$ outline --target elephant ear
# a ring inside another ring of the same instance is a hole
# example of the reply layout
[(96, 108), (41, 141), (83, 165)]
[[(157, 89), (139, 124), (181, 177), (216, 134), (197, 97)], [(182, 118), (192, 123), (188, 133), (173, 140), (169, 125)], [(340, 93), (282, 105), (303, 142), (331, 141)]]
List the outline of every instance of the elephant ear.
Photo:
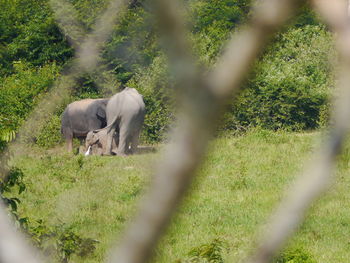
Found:
[(98, 143), (100, 139), (97, 133), (100, 131), (98, 130), (93, 130), (92, 132), (92, 136), (91, 141), (92, 141), (91, 145)]
[(99, 139), (99, 138), (98, 134), (97, 136), (98, 130), (93, 130), (89, 132), (86, 137), (86, 147), (92, 146), (93, 145), (97, 143), (98, 143)]
[(98, 108), (96, 114), (99, 118), (104, 119), (106, 119), (106, 108), (101, 106), (99, 107)]

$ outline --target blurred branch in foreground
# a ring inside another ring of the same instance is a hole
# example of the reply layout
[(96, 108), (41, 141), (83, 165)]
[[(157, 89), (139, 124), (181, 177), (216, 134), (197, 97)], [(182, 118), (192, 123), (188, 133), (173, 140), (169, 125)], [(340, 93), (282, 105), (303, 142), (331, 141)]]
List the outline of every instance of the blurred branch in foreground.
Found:
[(24, 263), (22, 262), (30, 263), (37, 263), (42, 262), (40, 258), (39, 253), (32, 248), (26, 244), (21, 233), (15, 230), (12, 222), (10, 222), (10, 219), (5, 210), (2, 203), (0, 203), (0, 263)]
[[(10, 152), (16, 155), (21, 155), (25, 146), (24, 142), (19, 139), (35, 135), (47, 119), (48, 114), (53, 113), (56, 109), (70, 94), (71, 90), (77, 82), (77, 78), (85, 71), (90, 73), (97, 68), (101, 49), (111, 33), (120, 9), (124, 7), (126, 1), (118, 0), (111, 0), (109, 6), (97, 21), (93, 31), (83, 40), (84, 31), (76, 20), (74, 10), (66, 1), (51, 1), (59, 23), (62, 27), (64, 32), (69, 36), (72, 44), (76, 47), (80, 46), (75, 57), (68, 67), (64, 71), (62, 76), (42, 99), (31, 114), (24, 123), (18, 133), (18, 139), (11, 143), (7, 149), (2, 153), (0, 163), (7, 162), (8, 153)], [(6, 216), (5, 210), (0, 207), (0, 262), (8, 263), (31, 262), (39, 262), (39, 259), (33, 255), (37, 254), (34, 249), (30, 249), (19, 233), (15, 233)], [(6, 176), (6, 169), (4, 172), (1, 176)], [(100, 70), (97, 75), (102, 75)], [(98, 80), (104, 78), (99, 76)]]
[[(123, 236), (119, 247), (110, 258), (111, 262), (139, 263), (148, 261), (160, 237), (169, 223), (170, 219), (188, 188), (197, 169), (200, 164), (219, 118), (232, 93), (237, 96), (241, 82), (246, 76), (252, 64), (267, 43), (272, 34), (278, 30), (304, 1), (298, 0), (262, 0), (257, 2), (250, 24), (230, 41), (223, 56), (219, 59), (215, 68), (207, 74), (198, 67), (187, 36), (187, 31), (176, 1), (166, 0), (153, 0), (153, 5), (164, 45), (168, 55), (172, 71), (176, 78), (176, 87), (179, 109), (177, 126), (172, 133), (172, 143), (167, 146), (164, 158), (157, 170), (150, 191), (145, 197), (140, 207), (140, 211)], [(336, 104), (333, 116), (335, 124), (325, 145), (318, 154), (274, 215), (256, 253), (248, 261), (258, 263), (269, 262), (296, 229), (312, 202), (326, 190), (329, 184), (337, 155), (349, 129), (350, 105), (350, 90), (348, 86), (350, 82), (350, 32), (347, 13), (348, 8), (346, 0), (329, 1), (323, 0), (313, 0), (313, 4), (337, 35), (338, 47), (341, 59), (340, 63), (341, 67), (339, 86), (339, 99)], [(99, 54), (103, 44), (107, 39), (115, 22), (117, 10), (123, 5), (118, 1), (112, 1), (109, 8), (97, 23), (94, 32), (85, 38), (82, 30), (73, 15), (65, 18), (59, 14), (61, 25), (74, 25), (75, 29), (63, 29), (70, 38), (73, 44), (83, 41), (78, 49), (76, 58), (68, 72), (58, 83), (40, 104), (22, 128), (20, 134), (30, 134), (44, 118), (70, 91), (81, 71), (93, 72), (99, 64)], [(0, 261), (5, 263), (16, 262), (39, 262), (35, 252), (31, 251), (11, 226), (5, 212), (0, 210)], [(14, 149), (19, 144), (10, 144)]]
[(118, 249), (111, 258), (111, 262), (132, 263), (138, 263), (145, 262), (149, 259), (154, 248), (185, 192), (188, 188), (206, 150), (208, 142), (212, 136), (216, 123), (226, 104), (230, 94), (237, 94), (241, 83), (247, 74), (253, 62), (260, 53), (272, 34), (285, 23), (303, 1), (282, 0), (272, 0), (260, 1), (256, 8), (251, 25), (245, 29), (229, 43), (226, 52), (219, 60), (216, 68), (205, 77), (203, 72), (196, 67), (189, 50), (183, 20), (174, 1), (158, 1), (154, 1), (156, 15), (164, 43), (169, 44), (165, 47), (170, 60), (170, 66), (173, 70), (177, 80), (180, 113), (178, 117), (178, 127), (171, 133), (172, 143), (166, 147), (165, 155), (157, 170), (150, 190), (143, 201), (138, 214), (127, 230)]
[(269, 262), (272, 258), (284, 244), (289, 236), (291, 236), (303, 219), (312, 203), (327, 190), (330, 184), (334, 170), (337, 156), (340, 152), (345, 139), (350, 127), (350, 68), (350, 26), (347, 13), (347, 2), (343, 0), (330, 1), (322, 0), (313, 0), (313, 4), (317, 10), (337, 35), (336, 37), (338, 50), (340, 57), (340, 79), (338, 85), (339, 94), (334, 106), (333, 117), (333, 125), (327, 139), (322, 148), (318, 151), (306, 170), (298, 179), (295, 185), (290, 191), (285, 199), (281, 203), (279, 208), (269, 223), (265, 234), (256, 253), (249, 262), (260, 263)]

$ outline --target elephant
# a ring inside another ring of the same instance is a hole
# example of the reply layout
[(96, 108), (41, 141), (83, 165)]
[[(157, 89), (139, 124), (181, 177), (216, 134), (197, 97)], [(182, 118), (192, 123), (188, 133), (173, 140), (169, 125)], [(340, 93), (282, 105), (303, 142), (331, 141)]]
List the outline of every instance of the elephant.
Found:
[[(85, 155), (102, 155), (106, 152), (107, 140), (107, 129), (103, 129), (99, 130), (94, 130), (89, 132), (86, 137), (85, 141), (85, 145), (86, 151)], [(119, 142), (118, 143), (119, 138), (117, 133), (115, 133), (113, 137), (112, 144), (112, 152), (115, 152)]]
[(73, 137), (79, 138), (82, 143), (89, 131), (103, 128), (107, 125), (106, 110), (108, 99), (83, 99), (85, 100), (76, 101), (69, 104), (66, 108), (62, 115), (61, 122), (61, 132), (66, 141), (68, 151), (71, 152), (73, 147), (72, 145)]
[(133, 88), (125, 87), (122, 91), (117, 93), (110, 98), (107, 104), (106, 110), (107, 122), (107, 126), (104, 128), (97, 131), (98, 132), (105, 129), (107, 134), (107, 143), (104, 155), (112, 155), (112, 148), (113, 138), (117, 133), (118, 140), (117, 155), (123, 156), (134, 153), (137, 148), (140, 132), (144, 121), (145, 111), (145, 105), (142, 96)]

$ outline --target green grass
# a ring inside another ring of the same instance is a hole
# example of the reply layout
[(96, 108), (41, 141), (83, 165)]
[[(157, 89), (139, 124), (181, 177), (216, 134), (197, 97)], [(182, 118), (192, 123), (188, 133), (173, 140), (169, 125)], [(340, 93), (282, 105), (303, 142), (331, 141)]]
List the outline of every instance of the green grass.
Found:
[[(236, 138), (224, 137), (213, 141), (205, 162), (200, 169), (191, 189), (156, 251), (155, 262), (207, 262), (192, 257), (205, 257), (210, 249), (216, 249), (217, 262), (238, 262), (252, 251), (256, 240), (267, 220), (286, 190), (320, 141), (320, 133), (294, 133), (280, 132), (276, 133), (258, 130)], [(19, 207), (20, 214), (29, 217), (32, 221), (42, 219), (48, 225), (65, 224), (72, 227), (80, 236), (93, 238), (99, 240), (96, 251), (87, 260), (74, 256), (70, 262), (102, 262), (109, 249), (135, 212), (138, 201), (151, 179), (152, 167), (160, 159), (160, 153), (153, 153), (121, 158), (117, 157), (73, 156), (66, 154), (60, 149), (46, 150), (33, 149), (26, 155), (16, 159), (15, 164), (24, 171), (27, 190), (19, 197), (22, 201)], [(333, 187), (317, 204), (313, 206), (301, 228), (289, 243), (289, 248), (300, 248), (306, 251), (319, 263), (347, 262), (350, 257), (350, 195), (348, 190), (350, 186), (349, 169), (349, 151), (345, 150), (345, 155), (340, 158), (339, 170)]]

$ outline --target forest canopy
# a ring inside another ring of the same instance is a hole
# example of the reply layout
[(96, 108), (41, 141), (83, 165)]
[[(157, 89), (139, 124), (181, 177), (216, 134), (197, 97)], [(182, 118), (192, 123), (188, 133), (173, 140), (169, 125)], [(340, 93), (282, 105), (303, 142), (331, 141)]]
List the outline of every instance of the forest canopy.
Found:
[[(333, 76), (328, 62), (335, 57), (331, 35), (310, 9), (306, 6), (295, 20), (273, 39), (269, 47), (255, 64), (253, 72), (245, 83), (245, 88), (236, 102), (229, 106), (229, 110), (225, 115), (220, 129), (232, 133), (249, 127), (258, 126), (270, 129), (306, 130), (319, 128), (327, 123), (330, 89), (333, 85)], [(52, 86), (55, 80), (62, 76), (62, 71), (74, 56), (74, 49), (69, 43), (68, 38), (60, 29), (56, 22), (48, 0), (0, 0), (0, 139), (1, 145), (5, 144), (7, 134), (18, 131), (19, 127), (40, 99)], [(126, 11), (122, 13), (101, 55), (107, 71), (115, 78), (115, 82), (136, 88), (144, 97), (147, 112), (142, 139), (147, 142), (156, 142), (161, 140), (174, 114), (171, 93), (172, 82), (166, 64), (166, 59), (159, 45), (149, 6), (145, 0), (131, 1)], [(251, 1), (247, 0), (186, 0), (191, 37), (195, 53), (204, 67), (213, 66), (225, 43), (249, 17)], [(108, 0), (69, 0), (77, 10), (78, 18), (86, 31), (90, 32), (96, 19), (106, 6)], [(60, 115), (66, 105), (59, 105), (57, 112), (47, 117), (47, 124), (34, 141), (41, 146), (50, 147), (60, 142)], [(84, 73), (72, 91), (70, 101), (90, 97), (95, 98), (104, 96), (94, 82), (94, 78)]]

